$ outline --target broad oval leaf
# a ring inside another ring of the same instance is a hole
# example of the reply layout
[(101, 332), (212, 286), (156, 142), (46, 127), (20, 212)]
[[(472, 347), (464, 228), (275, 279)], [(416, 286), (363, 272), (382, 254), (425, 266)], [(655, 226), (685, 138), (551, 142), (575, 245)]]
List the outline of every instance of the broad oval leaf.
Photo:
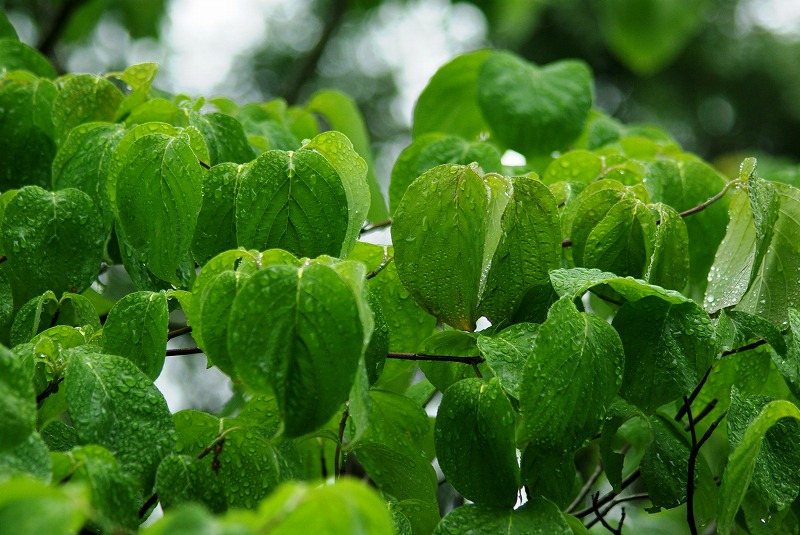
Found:
[(493, 52), (481, 67), (478, 83), (477, 96), (483, 115), (491, 127), (493, 135), (507, 146), (526, 155), (534, 156), (548, 154), (554, 150), (562, 149), (580, 135), (592, 104), (592, 75), (587, 65), (580, 61), (570, 60), (557, 62), (541, 67), (527, 62), (514, 54), (506, 52)]
[(112, 452), (124, 469), (135, 476), (143, 488), (149, 488), (153, 483), (158, 465), (163, 458), (174, 452), (176, 439), (174, 425), (164, 397), (147, 377), (130, 360), (118, 356), (77, 352), (72, 354), (67, 366), (64, 383), (68, 410), (81, 443), (102, 445)]
[(481, 355), (495, 374), (500, 384), (506, 392), (515, 398), (520, 399), (521, 395), (520, 386), (522, 381), (523, 371), (526, 362), (533, 351), (540, 325), (531, 323), (519, 323), (511, 326), (492, 336), (478, 335), (477, 344)]
[(487, 382), (477, 377), (456, 382), (445, 391), (438, 410), (434, 434), (438, 461), (445, 477), (462, 496), (478, 504), (503, 507), (511, 507), (516, 501), (520, 483), (514, 436), (515, 412), (495, 378)]
[[(685, 436), (681, 436), (673, 424), (656, 415), (649, 417), (650, 426), (653, 438), (645, 451), (640, 463), (641, 474), (647, 486), (649, 497), (654, 507), (673, 508), (685, 503), (687, 498), (687, 474), (691, 447)], [(696, 486), (698, 482), (698, 474), (696, 471), (692, 484)]]
[(118, 226), (124, 237), (124, 241), (132, 247), (150, 271), (163, 280), (176, 284), (181, 283), (176, 271), (189, 250), (202, 201), (202, 169), (190, 145), (189, 134), (182, 133), (175, 136), (160, 134), (145, 135), (130, 143), (121, 141), (115, 152), (109, 175), (109, 196), (114, 209)]
[(616, 331), (598, 316), (578, 311), (571, 299), (563, 297), (551, 307), (546, 320), (539, 329), (533, 352), (526, 362), (520, 392), (520, 406), (523, 416), (522, 433), (520, 438), (546, 450), (572, 452), (593, 436), (600, 428), (606, 407), (610, 405), (622, 382), (624, 359), (622, 344)]
[(558, 507), (551, 502), (543, 499), (533, 499), (518, 509), (488, 507), (480, 505), (464, 505), (456, 508), (446, 516), (436, 528), (434, 535), (495, 535), (499, 534), (510, 535), (572, 535), (573, 533)]
[(621, 339), (625, 350), (625, 369), (620, 396), (650, 414), (660, 406), (690, 393), (700, 381), (712, 363), (717, 351), (714, 330), (709, 317), (701, 307), (692, 301), (672, 304), (653, 295), (636, 301), (625, 303), (614, 318), (613, 324)]
[(86, 74), (68, 76), (61, 86), (58, 95), (53, 103), (52, 116), (56, 139), (59, 144), (64, 141), (72, 129), (80, 124), (100, 121), (114, 122), (116, 111), (123, 99), (123, 95), (117, 87), (103, 77)]
[(203, 200), (194, 233), (191, 248), (192, 255), (197, 263), (202, 265), (218, 254), (237, 247), (237, 243), (235, 219), (235, 201), (243, 166), (231, 163), (225, 163), (212, 167), (208, 172), (203, 174), (202, 190), (203, 194)]
[(103, 328), (102, 351), (107, 354), (123, 356), (133, 363), (153, 381), (159, 376), (165, 360), (168, 333), (169, 313), (166, 293), (145, 292), (129, 293), (119, 300), (109, 312)]
[(190, 113), (188, 123), (198, 129), (207, 145), (210, 159), (209, 164), (214, 165), (229, 162), (240, 164), (248, 163), (257, 156), (248, 142), (241, 123), (229, 115), (221, 113), (213, 113), (201, 115), (197, 113)]
[(88, 195), (78, 190), (70, 188), (56, 192), (49, 192), (37, 186), (28, 186), (19, 190), (7, 207), (0, 229), (0, 240), (8, 260), (8, 268), (15, 294), (23, 302), (50, 289), (58, 295), (64, 292), (81, 293), (95, 280), (102, 259), (105, 239), (101, 214)]
[(299, 268), (288, 266), (268, 266), (250, 277), (238, 292), (231, 309), (228, 330), (229, 353), (238, 375), (245, 384), (260, 392), (274, 391), (285, 420), (285, 434), (290, 437), (299, 436), (323, 425), (347, 398), (364, 348), (364, 334), (355, 296), (350, 288), (333, 269), (318, 262)]
[(0, 39), (0, 70), (10, 71), (19, 70), (25, 70), (42, 77), (51, 79), (55, 78), (57, 74), (54, 68), (46, 58), (38, 51), (30, 46), (15, 39)]

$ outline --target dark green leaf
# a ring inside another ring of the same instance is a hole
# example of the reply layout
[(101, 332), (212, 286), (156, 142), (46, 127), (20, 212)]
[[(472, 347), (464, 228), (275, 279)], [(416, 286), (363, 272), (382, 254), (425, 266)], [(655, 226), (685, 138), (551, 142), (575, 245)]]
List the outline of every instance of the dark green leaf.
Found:
[[(476, 139), (489, 129), (477, 100), (479, 83), (481, 79), (481, 67), (494, 53), (488, 49), (461, 55), (457, 57), (439, 69), (430, 80), (418, 98), (414, 111), (412, 134), (414, 138), (430, 132), (439, 132), (456, 135), (468, 140)], [(443, 106), (444, 101), (449, 105)]]
[(616, 399), (608, 408), (601, 432), (600, 445), (600, 453), (602, 460), (604, 473), (615, 492), (621, 492), (621, 486), (623, 472), (624, 454), (614, 452), (614, 440), (620, 427), (628, 420), (635, 418), (640, 418), (649, 425), (646, 415), (634, 406), (621, 399)]
[(562, 149), (580, 135), (592, 104), (592, 76), (586, 64), (575, 60), (561, 61), (542, 67), (531, 64), (509, 52), (493, 52), (481, 66), (477, 92), (480, 107), (495, 136), (505, 145), (526, 155), (536, 156), (547, 154), (554, 150)]
[(599, 429), (607, 407), (613, 400), (621, 384), (624, 360), (622, 345), (616, 331), (598, 316), (578, 311), (570, 298), (564, 298), (554, 304), (539, 331), (533, 351), (524, 367), (520, 404), (523, 415), (523, 428), (520, 438), (546, 450), (556, 452), (572, 452), (593, 436)]
[(551, 271), (550, 276), (554, 289), (559, 296), (575, 299), (583, 295), (586, 291), (598, 286), (606, 285), (629, 301), (635, 301), (650, 296), (654, 296), (670, 304), (678, 304), (690, 301), (679, 292), (648, 284), (644, 281), (628, 277), (624, 277), (594, 269), (574, 268), (572, 269), (560, 269)]
[(212, 167), (208, 172), (203, 174), (203, 200), (193, 238), (191, 249), (192, 254), (197, 262), (202, 265), (221, 252), (236, 248), (237, 244), (235, 220), (235, 200), (241, 174), (242, 167), (232, 163), (225, 163)]
[[(0, 152), (0, 190), (4, 191), (11, 188), (17, 188), (28, 184), (48, 187), (51, 182), (50, 169), (56, 149), (50, 110), (58, 91), (51, 82), (32, 77), (28, 78), (7, 76), (0, 83), (0, 109), (6, 110), (0, 117), (0, 141), (4, 149)], [(0, 49), (0, 63), (4, 57)]]
[(480, 355), (484, 357), (505, 391), (517, 399), (521, 398), (520, 386), (522, 381), (523, 368), (535, 345), (535, 341), (539, 328), (539, 324), (527, 323), (521, 323), (510, 326), (499, 333), (490, 336), (480, 335), (477, 340), (477, 345), (480, 351)]
[(30, 534), (69, 535), (79, 532), (84, 523), (89, 510), (88, 490), (81, 486), (71, 485), (54, 487), (37, 480), (22, 478), (17, 478), (0, 483), (0, 530), (6, 535), (29, 533)]
[(122, 126), (103, 123), (85, 123), (72, 129), (64, 142), (60, 145), (52, 166), (52, 188), (56, 190), (73, 187), (87, 193), (102, 211), (106, 230), (110, 232), (113, 221), (113, 213), (107, 193), (107, 177), (112, 154), (119, 140), (126, 134)]
[[(641, 461), (640, 468), (642, 476), (647, 486), (649, 497), (656, 511), (661, 507), (669, 509), (676, 507), (686, 502), (688, 462), (690, 451), (690, 447), (685, 436), (680, 434), (672, 423), (659, 416), (650, 416), (649, 421), (653, 437), (652, 441), (648, 446)], [(699, 474), (695, 473), (693, 485), (697, 485)]]
[(689, 394), (700, 381), (716, 357), (716, 343), (714, 337), (714, 329), (708, 316), (695, 302), (672, 304), (653, 295), (624, 304), (615, 317), (613, 322), (625, 349), (625, 369), (620, 395), (628, 401), (648, 413), (652, 413), (659, 406)]
[(159, 462), (175, 450), (175, 428), (163, 396), (147, 377), (129, 360), (119, 356), (85, 353), (77, 353), (70, 358), (64, 383), (70, 417), (82, 443), (102, 445), (112, 452), (126, 472), (133, 474), (145, 489), (152, 485)]
[(247, 280), (239, 291), (231, 307), (228, 336), (229, 353), (239, 377), (248, 385), (258, 391), (267, 392), (274, 390), (280, 407), (285, 414), (285, 432), (288, 437), (298, 436), (320, 427), (333, 415), (348, 396), (363, 349), (364, 335), (355, 296), (348, 286), (333, 269), (318, 263), (313, 263), (306, 267), (272, 266), (262, 269)]
[(143, 135), (130, 144), (131, 132), (117, 146), (110, 166), (108, 190), (118, 227), (124, 237), (123, 241), (134, 249), (140, 261), (145, 262), (148, 269), (163, 280), (177, 285), (180, 281), (175, 272), (189, 250), (202, 201), (202, 169), (190, 144), (190, 136), (184, 133), (173, 137), (165, 134)]
[(80, 293), (92, 283), (98, 272), (103, 253), (104, 237), (102, 216), (88, 195), (76, 189), (67, 189), (53, 193), (36, 186), (28, 186), (21, 189), (7, 207), (0, 229), (0, 239), (8, 259), (8, 268), (15, 294), (15, 301), (19, 297), (25, 302), (35, 295), (40, 295), (48, 289), (59, 295), (63, 292)]
[(657, 203), (653, 208), (657, 214), (659, 223), (655, 230), (655, 235), (653, 239), (652, 252), (646, 272), (643, 277), (648, 283), (679, 291), (686, 287), (689, 279), (690, 271), (689, 239), (687, 229), (683, 219), (674, 209), (662, 203)]
[(437, 456), (441, 468), (448, 481), (464, 497), (481, 505), (511, 507), (516, 501), (520, 483), (514, 436), (514, 411), (496, 379), (487, 382), (477, 378), (471, 378), (456, 382), (445, 391), (436, 418), (435, 436)]
[(35, 431), (28, 434), (23, 441), (15, 446), (0, 452), (0, 480), (22, 475), (32, 476), (44, 481), (50, 482), (52, 465), (47, 446), (39, 434)]
[(10, 333), (11, 347), (28, 342), (39, 333), (51, 326), (53, 316), (57, 310), (58, 302), (56, 296), (53, 292), (48, 290), (41, 295), (30, 300), (19, 309), (14, 318)]
[(135, 364), (140, 370), (153, 381), (158, 377), (163, 366), (166, 352), (169, 316), (167, 297), (163, 292), (135, 292), (126, 295), (116, 303), (109, 313), (103, 328), (102, 349), (104, 353), (125, 357)]
[(559, 509), (555, 504), (543, 499), (535, 499), (528, 502), (520, 508), (515, 510), (511, 509), (493, 508), (479, 505), (464, 505), (455, 509), (444, 518), (436, 528), (435, 535), (499, 535), (569, 535), (573, 533)]
[(81, 124), (101, 121), (106, 122), (114, 122), (116, 111), (123, 99), (123, 95), (115, 85), (102, 77), (86, 74), (68, 76), (61, 86), (58, 95), (53, 103), (52, 114), (52, 119), (55, 130), (56, 142), (61, 144), (73, 128)]
[(0, 38), (4, 39), (19, 40), (17, 33), (15, 29), (8, 19), (8, 18), (4, 11), (0, 11)]
[[(436, 332), (420, 344), (418, 351), (420, 354), (468, 357), (479, 357), (480, 353), (477, 344), (476, 335), (461, 331), (449, 330)], [(476, 376), (473, 366), (467, 363), (427, 360), (419, 363), (420, 368), (428, 379), (438, 390), (443, 392), (453, 384), (465, 378)], [(491, 373), (486, 363), (479, 365), (479, 369), (484, 373)]]
[(579, 490), (576, 468), (572, 453), (564, 452), (556, 453), (544, 452), (532, 445), (528, 445), (523, 451), (521, 461), (521, 479), (529, 499), (538, 497), (550, 500), (562, 508), (566, 508), (573, 499)]
[(202, 115), (195, 112), (189, 115), (189, 124), (197, 128), (203, 137), (208, 147), (210, 161), (205, 163), (213, 165), (229, 162), (239, 164), (247, 163), (256, 157), (255, 153), (248, 142), (240, 122), (231, 116), (221, 113), (213, 113)]
[(155, 482), (155, 491), (164, 510), (168, 510), (180, 505), (194, 502), (203, 504), (215, 513), (223, 512), (227, 507), (227, 500), (219, 479), (213, 469), (212, 464), (214, 457), (209, 455), (200, 460), (184, 455), (173, 455), (163, 459), (158, 469)]

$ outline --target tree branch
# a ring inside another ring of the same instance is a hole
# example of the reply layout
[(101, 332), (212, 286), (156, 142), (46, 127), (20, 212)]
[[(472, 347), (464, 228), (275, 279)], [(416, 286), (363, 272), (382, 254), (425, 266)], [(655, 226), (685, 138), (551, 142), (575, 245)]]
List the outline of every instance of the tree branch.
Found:
[(204, 353), (203, 351), (195, 346), (190, 348), (174, 348), (166, 350), (166, 357), (175, 356), (181, 356)]
[(365, 279), (370, 279), (375, 277), (393, 261), (393, 256), (385, 256), (383, 261), (377, 268), (366, 275)]
[[(620, 491), (621, 491), (628, 487), (640, 477), (641, 473), (639, 468), (638, 468), (623, 480), (620, 486)], [(598, 500), (597, 507), (601, 507), (614, 500), (619, 494), (615, 492), (611, 491)], [(589, 507), (572, 514), (578, 518), (582, 518), (590, 514), (595, 511), (595, 507)]]
[(459, 356), (447, 356), (412, 353), (389, 352), (386, 358), (393, 359), (419, 361), (432, 361), (455, 362), (466, 364), (479, 364), (485, 361), (484, 357), (476, 356), (469, 357)]
[(4, 255), (0, 255), (0, 264), (1, 264), (7, 260), (7, 257)]
[[(694, 401), (705, 384), (710, 374), (712, 367), (709, 367), (701, 380), (688, 397), (689, 404), (693, 403)], [(686, 403), (679, 408), (675, 417), (674, 416), (675, 421), (680, 421), (687, 412)]]
[(338, 439), (335, 450), (334, 467), (335, 480), (340, 478), (342, 472), (342, 468), (340, 459), (341, 455), (341, 449), (344, 433), (349, 412), (347, 407), (345, 407), (339, 424), (338, 433)]
[(599, 461), (594, 471), (586, 481), (578, 495), (568, 507), (565, 512), (570, 513), (575, 510), (578, 506), (582, 504), (588, 494), (603, 472), (602, 462)]
[(392, 225), (392, 220), (391, 219), (372, 224), (367, 225), (361, 229), (360, 233), (363, 234), (369, 233)]
[(330, 7), (324, 19), (325, 21), (322, 31), (316, 44), (306, 55), (297, 62), (299, 66), (292, 74), (283, 92), (283, 97), (289, 105), (296, 104), (301, 89), (313, 75), (323, 54), (336, 30), (340, 26), (348, 7), (348, 0), (331, 0)]
[(64, 379), (63, 375), (59, 375), (59, 376), (52, 379), (41, 393), (37, 395), (36, 399), (37, 405), (41, 404), (47, 397), (58, 392), (59, 386)]
[[(616, 498), (609, 503), (607, 507), (602, 510), (601, 513), (604, 516), (608, 514), (613, 508), (620, 504), (631, 501), (645, 500), (650, 498), (648, 493), (640, 493)], [(600, 520), (596, 517), (586, 524), (586, 528), (589, 529), (596, 524)]]
[(55, 46), (61, 36), (73, 14), (87, 0), (64, 0), (61, 4), (48, 29), (41, 37), (37, 45), (37, 49), (45, 56), (52, 57), (55, 49)]
[(167, 336), (168, 340), (170, 340), (179, 336), (190, 333), (192, 331), (192, 327), (187, 325), (187, 326), (182, 327), (169, 332)]

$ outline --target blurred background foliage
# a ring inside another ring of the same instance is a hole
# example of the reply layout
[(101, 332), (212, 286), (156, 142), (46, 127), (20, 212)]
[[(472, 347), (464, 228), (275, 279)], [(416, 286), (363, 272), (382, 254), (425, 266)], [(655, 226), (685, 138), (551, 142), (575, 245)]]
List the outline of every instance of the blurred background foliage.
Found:
[[(769, 177), (768, 168), (791, 168), (800, 157), (800, 5), (794, 0), (480, 0), (467, 3), (442, 0), (126, 0), (5, 0), (2, 5), (21, 38), (46, 53), (61, 70), (76, 72), (108, 72), (145, 60), (163, 64), (156, 84), (166, 90), (206, 96), (225, 95), (242, 103), (282, 98), (291, 103), (302, 102), (319, 87), (335, 87), (355, 97), (364, 114), (376, 149), (378, 175), (387, 187), (389, 171), (398, 152), (407, 145), (414, 100), (435, 69), (459, 53), (486, 47), (507, 48), (538, 64), (569, 57), (583, 58), (595, 72), (597, 106), (625, 122), (654, 123), (664, 127), (687, 149), (715, 162), (725, 171), (738, 164), (743, 154), (760, 156), (762, 175)], [(765, 162), (766, 153), (776, 157)]]

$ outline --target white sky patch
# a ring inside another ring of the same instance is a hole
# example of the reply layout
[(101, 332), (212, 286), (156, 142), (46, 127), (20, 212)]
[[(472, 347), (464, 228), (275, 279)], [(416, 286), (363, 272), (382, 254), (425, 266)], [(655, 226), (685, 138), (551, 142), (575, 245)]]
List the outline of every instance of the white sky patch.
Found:
[(748, 30), (758, 27), (800, 41), (800, 2), (796, 0), (746, 0), (739, 5), (737, 13), (738, 22)]

